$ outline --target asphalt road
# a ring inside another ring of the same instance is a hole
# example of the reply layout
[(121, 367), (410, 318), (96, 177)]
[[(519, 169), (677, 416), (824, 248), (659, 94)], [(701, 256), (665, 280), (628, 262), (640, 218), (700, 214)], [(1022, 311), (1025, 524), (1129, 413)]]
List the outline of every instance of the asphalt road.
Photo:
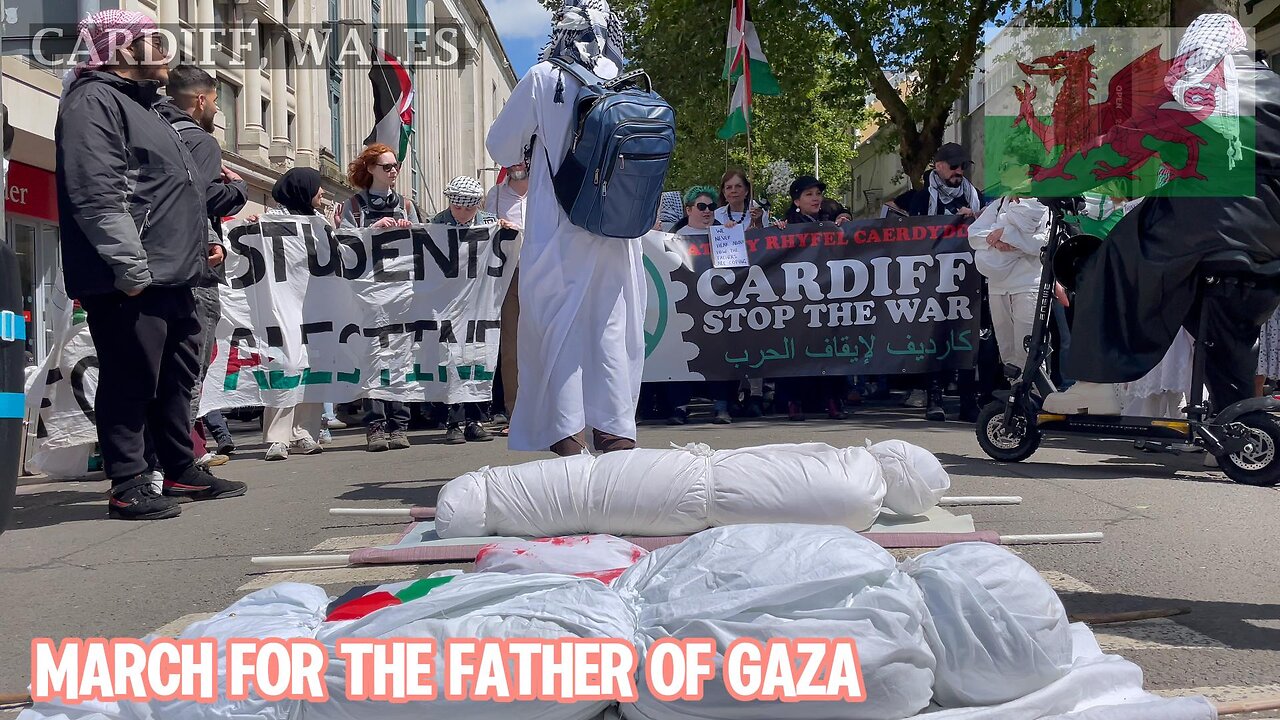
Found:
[[(683, 427), (644, 426), (640, 442), (649, 448), (698, 441), (720, 448), (779, 442), (820, 441), (842, 446), (899, 437), (935, 451), (952, 474), (954, 495), (1021, 495), (1021, 506), (954, 509), (972, 515), (978, 527), (1008, 534), (1104, 531), (1101, 544), (1025, 546), (1016, 549), (1051, 581), (1071, 613), (1179, 607), (1191, 611), (1175, 618), (1096, 628), (1104, 648), (1130, 658), (1144, 668), (1148, 689), (1168, 694), (1202, 693), (1226, 701), (1280, 693), (1280, 490), (1239, 486), (1202, 467), (1200, 456), (1145, 455), (1127, 443), (1049, 440), (1030, 461), (1016, 465), (997, 465), (980, 454), (970, 425), (923, 422), (917, 410), (862, 409), (845, 421), (811, 420), (803, 424), (771, 419), (717, 426), (695, 422)], [(414, 432), (412, 450), (366, 454), (360, 430), (337, 431), (335, 443), (324, 454), (267, 464), (253, 426), (238, 427), (241, 451), (218, 473), (250, 484), (250, 494), (240, 499), (186, 505), (180, 518), (146, 524), (107, 520), (103, 482), (28, 483), (20, 487), (14, 525), (0, 539), (0, 694), (25, 692), (32, 637), (142, 636), (159, 629), (173, 631), (202, 615), (212, 614), (254, 589), (286, 579), (320, 584), (335, 595), (354, 585), (406, 579), (429, 571), (413, 566), (308, 571), (284, 575), (258, 572), (248, 561), (254, 555), (346, 550), (385, 542), (403, 523), (336, 519), (327, 513), (334, 505), (379, 507), (433, 504), (439, 484), (479, 466), (523, 462), (540, 457), (506, 450), (505, 441), (442, 446), (440, 431)]]

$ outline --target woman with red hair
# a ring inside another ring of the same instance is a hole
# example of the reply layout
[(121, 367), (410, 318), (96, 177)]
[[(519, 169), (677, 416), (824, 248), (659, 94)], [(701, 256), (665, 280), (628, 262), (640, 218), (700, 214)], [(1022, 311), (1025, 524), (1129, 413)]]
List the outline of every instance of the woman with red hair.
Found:
[[(367, 147), (348, 167), (348, 181), (358, 190), (351, 198), (340, 204), (335, 215), (335, 225), (342, 228), (382, 228), (420, 224), (426, 222), (412, 202), (398, 194), (394, 188), (401, 166), (393, 150), (385, 144), (375, 143)], [(365, 399), (366, 451), (375, 452), (411, 447), (406, 432), (410, 418), (409, 407), (404, 402), (370, 399)]]

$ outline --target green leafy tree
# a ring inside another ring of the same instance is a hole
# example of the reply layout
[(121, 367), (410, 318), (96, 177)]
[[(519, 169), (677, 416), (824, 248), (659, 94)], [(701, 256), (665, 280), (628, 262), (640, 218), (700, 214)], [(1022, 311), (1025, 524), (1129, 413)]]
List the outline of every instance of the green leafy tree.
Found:
[[(727, 143), (715, 137), (728, 112), (729, 86), (722, 76), (730, 6), (726, 0), (613, 0), (610, 8), (622, 15), (627, 36), (626, 54), (629, 68), (643, 68), (653, 80), (656, 89), (675, 109), (677, 121), (677, 147), (667, 186), (678, 190), (697, 184), (716, 185), (727, 166), (747, 167), (759, 194), (763, 193), (762, 170), (771, 160), (789, 160), (798, 175), (812, 172), (815, 143), (819, 151), (820, 174), (833, 193), (848, 188), (848, 165), (853, 156), (852, 129), (863, 122), (867, 89), (858, 71), (840, 48), (838, 33), (814, 7), (791, 0), (751, 0), (751, 13), (765, 53), (782, 90), (781, 96), (755, 96), (749, 169), (746, 136), (740, 135)], [(554, 12), (559, 0), (542, 0)]]

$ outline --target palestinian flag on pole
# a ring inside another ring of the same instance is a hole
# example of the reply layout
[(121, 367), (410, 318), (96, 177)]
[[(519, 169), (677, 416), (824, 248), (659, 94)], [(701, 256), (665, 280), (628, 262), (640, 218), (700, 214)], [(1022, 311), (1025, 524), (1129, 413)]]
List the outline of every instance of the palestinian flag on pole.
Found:
[(334, 601), (329, 605), (325, 621), (330, 622), (363, 618), (375, 611), (387, 607), (399, 605), (425, 596), (434, 590), (450, 582), (456, 576), (443, 576), (432, 578), (386, 584), (374, 587), (364, 586), (354, 588)]
[[(1255, 192), (1255, 121), (1248, 76), (1237, 73), (1230, 57), (1182, 40), (1186, 30), (1169, 28), (1088, 28), (1065, 34), (1061, 28), (1008, 27), (987, 45), (982, 65), (985, 95), (983, 182), (988, 195), (1067, 197), (1093, 191), (1107, 197), (1136, 198), (1155, 194), (1186, 197), (1247, 196)], [(1253, 41), (1248, 31), (1237, 41), (1252, 49)]]
[(414, 89), (408, 72), (396, 57), (375, 46), (373, 50), (374, 61), (369, 74), (373, 90), (376, 121), (373, 130), (365, 140), (366, 146), (376, 143), (382, 143), (394, 149), (400, 162), (407, 156), (409, 139), (413, 132), (413, 111)]
[(752, 100), (750, 88), (750, 74), (748, 73), (739, 78), (732, 98), (728, 116), (724, 124), (717, 132), (717, 136), (723, 140), (728, 140), (735, 136), (749, 131), (752, 107)]
[(781, 94), (780, 88), (763, 51), (745, 0), (733, 0), (731, 11), (731, 18), (726, 47), (723, 79), (730, 81), (738, 80), (743, 77), (747, 78), (747, 93), (775, 96)]

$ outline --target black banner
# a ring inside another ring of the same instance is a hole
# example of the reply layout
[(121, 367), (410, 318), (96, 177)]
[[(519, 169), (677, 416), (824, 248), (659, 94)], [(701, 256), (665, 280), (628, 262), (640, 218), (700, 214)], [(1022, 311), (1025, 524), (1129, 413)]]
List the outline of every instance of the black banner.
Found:
[(684, 284), (689, 291), (675, 301), (675, 312), (693, 318), (693, 327), (683, 333), (684, 341), (697, 345), (698, 355), (688, 361), (688, 370), (710, 380), (755, 377), (921, 373), (974, 366), (979, 337), (981, 277), (974, 266), (965, 217), (941, 216), (795, 225), (746, 232), (749, 267), (715, 268), (708, 236), (670, 236), (666, 249), (682, 258), (681, 266), (671, 271), (671, 282)]

